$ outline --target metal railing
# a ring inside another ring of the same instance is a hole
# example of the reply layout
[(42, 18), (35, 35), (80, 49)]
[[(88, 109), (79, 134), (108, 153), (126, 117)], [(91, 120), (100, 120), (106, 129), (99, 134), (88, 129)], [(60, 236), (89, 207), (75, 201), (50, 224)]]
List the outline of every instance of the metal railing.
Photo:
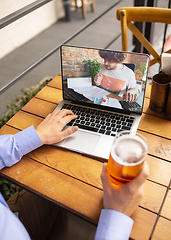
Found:
[[(68, 38), (59, 45), (57, 46), (41, 58), (32, 64), (19, 74), (9, 81), (3, 86), (0, 89), (0, 94), (1, 94), (5, 91), (24, 76), (48, 58), (58, 50), (62, 44), (66, 44), (67, 43), (78, 35), (94, 23), (107, 13), (116, 6), (123, 0), (118, 0), (110, 7), (87, 24)], [(31, 4), (8, 16), (0, 20), (0, 29), (6, 26), (22, 17), (49, 2), (53, 0), (38, 0)], [(111, 42), (107, 44), (105, 48), (109, 48), (121, 35), (121, 33), (119, 33)], [(165, 29), (163, 41), (165, 41), (166, 31), (166, 29)], [(169, 0), (169, 4), (168, 7), (170, 6), (170, 2), (171, 0)]]
[[(66, 44), (67, 43), (90, 26), (99, 19), (107, 13), (113, 8), (121, 2), (123, 0), (119, 0), (116, 2), (110, 7), (87, 24), (64, 41), (59, 45), (57, 46), (41, 58), (28, 67), (22, 72), (15, 77), (9, 81), (3, 86), (0, 89), (0, 94), (1, 94), (10, 87), (16, 82), (31, 71), (32, 70), (48, 58), (58, 50), (62, 44)], [(14, 18), (9, 18), (10, 19), (6, 20), (6, 25), (4, 20), (4, 27), (11, 23), (15, 21), (17, 17), (17, 15), (21, 17), (25, 15), (32, 11), (38, 8), (38, 4), (37, 4), (29, 8), (28, 9), (28, 5), (24, 11), (20, 10), (20, 14), (14, 14)], [(120, 32), (109, 44), (107, 44), (106, 48), (107, 48), (122, 35), (121, 34)], [(39, 3), (39, 8), (41, 3), (42, 4), (41, 6), (46, 3), (52, 0), (45, 0), (43, 1), (38, 1)], [(8, 18), (8, 16), (6, 17)], [(1, 25), (1, 21), (0, 23)]]
[(5, 17), (0, 20), (0, 29), (1, 29), (12, 23), (26, 15), (30, 13), (44, 5), (48, 3), (53, 0), (38, 0), (34, 2), (15, 12)]

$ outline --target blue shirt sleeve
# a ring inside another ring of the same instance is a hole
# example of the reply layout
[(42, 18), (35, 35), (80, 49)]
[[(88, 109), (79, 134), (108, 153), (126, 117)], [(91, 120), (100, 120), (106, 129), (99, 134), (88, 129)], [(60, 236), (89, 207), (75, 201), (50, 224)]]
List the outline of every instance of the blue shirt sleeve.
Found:
[(4, 240), (12, 239), (23, 240), (30, 240), (30, 237), (28, 233), (23, 225), (17, 217), (11, 211), (3, 198), (1, 194), (0, 195), (0, 238)]
[(6, 134), (8, 135), (1, 135), (0, 138), (0, 169), (7, 166), (9, 167), (13, 165), (19, 161), (22, 157), (22, 156), (39, 147), (43, 144), (36, 131), (34, 127), (33, 126), (29, 126), (31, 127), (24, 129), (26, 130), (21, 131), (14, 135)]
[[(14, 135), (1, 135), (0, 138), (0, 169), (1, 169), (6, 166), (11, 166), (19, 161), (22, 157), (22, 156), (35, 149), (39, 147), (43, 144), (36, 131), (34, 127), (32, 126)], [(5, 239), (30, 240), (30, 237), (28, 233), (23, 225), (17, 217), (12, 213), (7, 204), (3, 198), (1, 194), (0, 195), (0, 237), (1, 239)]]
[(120, 212), (114, 210), (108, 209), (102, 209), (95, 237), (95, 240), (128, 240), (130, 236), (133, 224), (133, 220), (128, 216)]

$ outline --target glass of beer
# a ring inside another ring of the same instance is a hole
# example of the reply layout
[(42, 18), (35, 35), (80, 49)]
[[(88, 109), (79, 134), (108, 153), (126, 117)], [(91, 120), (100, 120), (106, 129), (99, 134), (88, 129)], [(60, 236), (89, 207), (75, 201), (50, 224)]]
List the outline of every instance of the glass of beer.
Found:
[(148, 152), (148, 143), (145, 137), (144, 138), (141, 134), (129, 131), (123, 131), (119, 133), (118, 133), (114, 140), (113, 146), (112, 146), (107, 166), (107, 168), (110, 178), (111, 183), (116, 186), (120, 186), (130, 181), (136, 177), (140, 171), (143, 165), (143, 164)]

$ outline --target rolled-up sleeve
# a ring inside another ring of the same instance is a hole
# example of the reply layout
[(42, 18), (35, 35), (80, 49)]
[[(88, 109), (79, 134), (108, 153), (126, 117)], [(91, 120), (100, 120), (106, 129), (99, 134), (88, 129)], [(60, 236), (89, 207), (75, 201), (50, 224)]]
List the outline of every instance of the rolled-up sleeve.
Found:
[(95, 237), (95, 240), (128, 240), (130, 236), (133, 224), (133, 220), (131, 218), (124, 214), (120, 212), (113, 210), (107, 209), (103, 209), (101, 212), (101, 213), (97, 229)]
[(39, 147), (43, 144), (36, 131), (34, 127), (33, 126), (29, 126), (31, 127), (24, 129), (26, 130), (21, 131), (14, 135), (6, 134), (8, 135), (1, 135), (0, 138), (0, 169), (7, 166), (9, 167), (18, 162), (22, 157), (22, 156)]

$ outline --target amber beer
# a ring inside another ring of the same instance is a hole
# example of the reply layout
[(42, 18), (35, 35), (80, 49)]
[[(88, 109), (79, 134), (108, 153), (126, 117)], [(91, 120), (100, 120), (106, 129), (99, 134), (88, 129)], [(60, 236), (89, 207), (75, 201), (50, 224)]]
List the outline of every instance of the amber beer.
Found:
[(112, 147), (108, 162), (107, 168), (109, 173), (112, 184), (120, 186), (130, 181), (136, 177), (140, 171), (141, 169), (147, 154), (148, 150), (148, 143), (146, 139), (140, 134), (136, 133), (132, 133), (129, 131), (123, 131), (118, 134), (114, 140), (114, 143)]

